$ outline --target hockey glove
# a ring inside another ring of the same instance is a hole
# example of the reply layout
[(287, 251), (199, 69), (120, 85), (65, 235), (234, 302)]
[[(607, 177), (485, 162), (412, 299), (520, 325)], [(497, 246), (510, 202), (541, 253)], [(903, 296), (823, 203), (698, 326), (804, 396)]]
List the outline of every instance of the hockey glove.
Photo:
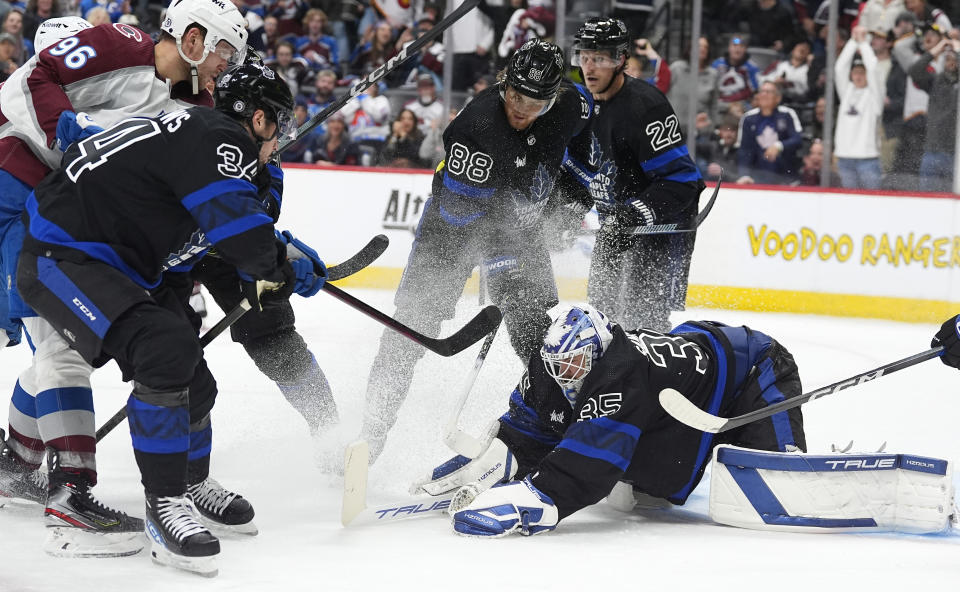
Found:
[(632, 228), (653, 225), (656, 220), (656, 216), (650, 206), (640, 197), (626, 199), (623, 204), (618, 204), (614, 218), (614, 223), (618, 226), (624, 228)]
[(100, 132), (104, 129), (96, 124), (87, 114), (82, 112), (78, 113), (71, 111), (63, 111), (59, 118), (56, 129), (56, 143), (61, 152), (65, 152), (74, 143)]
[(322, 288), (327, 276), (327, 271), (324, 263), (318, 256), (317, 252), (295, 237), (288, 231), (282, 231), (280, 239), (286, 243), (287, 257), (293, 268), (296, 279), (293, 292), (305, 297), (309, 297), (318, 293)]
[[(427, 478), (414, 484), (411, 488), (411, 494), (427, 494), (436, 496), (468, 486), (473, 495), (455, 507), (451, 505), (451, 513), (466, 506), (477, 495), (497, 483), (508, 481), (517, 473), (517, 460), (503, 441), (495, 437), (484, 452), (473, 460), (459, 455), (436, 467)], [(456, 497), (461, 497), (459, 491)]]
[(931, 347), (943, 346), (943, 352), (941, 356), (941, 361), (948, 366), (955, 368), (960, 368), (960, 315), (957, 315), (943, 323), (943, 324), (931, 342)]
[(543, 533), (555, 529), (558, 522), (558, 511), (552, 500), (544, 493), (535, 487), (528, 476), (522, 481), (497, 485), (482, 493), (464, 510), (455, 513), (453, 521), (454, 530), (459, 534), (468, 536), (501, 537), (516, 531), (526, 536)]

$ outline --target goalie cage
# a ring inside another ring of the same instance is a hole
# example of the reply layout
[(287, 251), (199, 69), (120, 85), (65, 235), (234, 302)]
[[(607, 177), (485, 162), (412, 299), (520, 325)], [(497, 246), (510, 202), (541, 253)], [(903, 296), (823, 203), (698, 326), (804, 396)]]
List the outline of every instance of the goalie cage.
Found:
[(767, 452), (722, 445), (715, 449), (711, 466), (710, 518), (719, 523), (748, 529), (817, 532), (892, 531), (916, 534), (941, 532), (949, 528), (955, 512), (952, 462), (913, 455), (880, 453), (817, 455), (794, 453)]

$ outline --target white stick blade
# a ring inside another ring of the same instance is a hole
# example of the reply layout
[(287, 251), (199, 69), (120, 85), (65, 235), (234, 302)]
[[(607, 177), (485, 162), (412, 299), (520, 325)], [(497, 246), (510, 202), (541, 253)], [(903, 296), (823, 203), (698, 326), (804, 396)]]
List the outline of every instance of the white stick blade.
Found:
[(364, 440), (358, 440), (348, 445), (345, 451), (344, 472), (344, 486), (341, 517), (342, 526), (348, 526), (366, 507), (366, 493), (368, 469), (368, 443)]
[(665, 388), (659, 394), (659, 402), (666, 412), (682, 423), (705, 432), (716, 433), (723, 427), (727, 420), (707, 413), (699, 408), (677, 390), (670, 388)]
[(444, 437), (444, 441), (447, 446), (459, 454), (471, 459), (477, 458), (484, 450), (484, 446), (479, 440), (460, 430), (456, 430), (452, 432), (445, 433)]

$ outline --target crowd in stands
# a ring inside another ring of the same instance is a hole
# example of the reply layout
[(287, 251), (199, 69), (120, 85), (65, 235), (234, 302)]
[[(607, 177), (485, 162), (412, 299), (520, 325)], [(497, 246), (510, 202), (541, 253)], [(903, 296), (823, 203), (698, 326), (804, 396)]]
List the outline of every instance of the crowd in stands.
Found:
[[(949, 191), (952, 185), (958, 75), (960, 0), (839, 0), (833, 130), (825, 130), (828, 0), (714, 0), (703, 3), (703, 36), (696, 41), (700, 57), (692, 67), (687, 48), (672, 62), (662, 58), (670, 39), (660, 35), (657, 47), (649, 41), (648, 18), (664, 0), (604, 0), (590, 5), (625, 21), (634, 39), (626, 73), (645, 79), (669, 96), (686, 135), (695, 134), (697, 163), (707, 177), (742, 183), (819, 185), (823, 166), (838, 187)], [(554, 0), (485, 0), (453, 27), (452, 46), (444, 48), (439, 39), (281, 155), (285, 161), (342, 165), (430, 168), (443, 157), (442, 131), (469, 97), (490, 85), (513, 51), (531, 37), (553, 38), (557, 21)], [(298, 118), (304, 122), (440, 21), (446, 1), (431, 0), (232, 0), (247, 18), (251, 46), (284, 77), (296, 98)], [(94, 23), (125, 22), (156, 35), (166, 0), (0, 0), (0, 81), (33, 54), (32, 39), (38, 23), (53, 16), (80, 15)], [(440, 101), (444, 59), (453, 60), (454, 106)], [(697, 95), (694, 130), (688, 130), (690, 93)], [(826, 163), (823, 139), (832, 132), (833, 157)]]

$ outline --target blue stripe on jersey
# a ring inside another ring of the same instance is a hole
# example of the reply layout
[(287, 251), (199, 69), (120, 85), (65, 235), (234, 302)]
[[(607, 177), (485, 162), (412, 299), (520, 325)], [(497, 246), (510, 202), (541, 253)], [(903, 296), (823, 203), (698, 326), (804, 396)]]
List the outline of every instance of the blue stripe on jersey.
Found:
[[(785, 400), (785, 395), (775, 386), (776, 376), (774, 372), (772, 359), (767, 357), (759, 365), (758, 385), (761, 390), (762, 398), (770, 405)], [(786, 445), (795, 445), (795, 440), (790, 423), (788, 414), (785, 410), (770, 417), (772, 421), (777, 439), (779, 450), (786, 451)]]
[(187, 406), (167, 407), (156, 406), (137, 399), (131, 395), (127, 402), (128, 420), (134, 449), (143, 452), (157, 454), (165, 454), (186, 453), (190, 446), (189, 421), (189, 411)]
[(226, 223), (216, 227), (206, 230), (206, 235), (208, 239), (212, 244), (216, 244), (225, 239), (232, 237), (260, 226), (269, 225), (273, 225), (273, 219), (261, 210), (240, 218), (233, 219)]
[(582, 186), (589, 188), (594, 175), (581, 163), (575, 159), (569, 156), (569, 151), (565, 152), (562, 166), (564, 170), (570, 172)]
[(642, 432), (637, 426), (613, 420), (607, 417), (600, 417), (586, 421), (579, 421), (570, 426), (557, 448), (563, 448), (584, 456), (604, 461), (615, 466), (621, 471), (625, 471), (629, 465), (636, 447), (637, 441)]
[(118, 269), (140, 286), (150, 290), (160, 284), (160, 277), (153, 281), (149, 281), (144, 278), (124, 261), (110, 246), (104, 243), (86, 242), (78, 242), (64, 230), (52, 222), (41, 216), (38, 211), (38, 205), (35, 196), (32, 192), (26, 203), (26, 207), (30, 220), (29, 233), (37, 240), (70, 248), (83, 252), (92, 258)]
[(11, 403), (21, 414), (35, 419), (37, 415), (36, 403), (35, 398), (25, 391), (21, 386), (18, 380), (11, 398)]
[(212, 447), (212, 425), (208, 422), (206, 426), (201, 430), (194, 432), (190, 432), (189, 437), (189, 445), (188, 460), (191, 461), (206, 457), (210, 455)]
[[(714, 415), (718, 414), (722, 402), (727, 380), (728, 364), (725, 351), (717, 339), (709, 332), (693, 325), (683, 324), (671, 330), (671, 333), (692, 332), (703, 334), (709, 339), (716, 358), (717, 374), (714, 391), (709, 402), (707, 412)], [(695, 480), (701, 469), (712, 446), (714, 435), (705, 431), (701, 437), (696, 461), (693, 467), (689, 481), (679, 490), (667, 498), (670, 502), (683, 503), (693, 488)]]
[(450, 177), (448, 173), (444, 171), (443, 183), (446, 188), (459, 195), (466, 197), (480, 199), (488, 199), (496, 192), (496, 188), (481, 188), (468, 185)]
[(650, 172), (670, 163), (677, 159), (685, 157), (689, 158), (689, 154), (686, 145), (681, 145), (645, 161), (640, 164), (645, 172)]
[(703, 179), (698, 169), (691, 171), (680, 171), (667, 175), (664, 179), (669, 181), (682, 182), (680, 183), (689, 182), (694, 182)]
[(510, 398), (511, 405), (510, 410), (501, 416), (500, 421), (515, 430), (533, 439), (546, 444), (555, 445), (560, 439), (555, 436), (544, 431), (540, 425), (539, 417), (535, 410), (524, 402), (518, 389), (514, 389)]
[(93, 303), (57, 266), (54, 260), (44, 257), (37, 257), (38, 280), (57, 297), (70, 310), (93, 331), (96, 335), (102, 339), (112, 323)]
[(94, 412), (92, 390), (88, 387), (62, 387), (45, 390), (36, 396), (36, 409), (38, 418), (62, 411), (83, 411)]
[(483, 216), (485, 212), (479, 212), (465, 216), (457, 216), (448, 212), (443, 206), (442, 204), (438, 203), (439, 211), (440, 215), (445, 221), (455, 226), (464, 226)]
[(687, 147), (683, 145), (669, 150), (660, 155), (641, 163), (644, 172), (655, 179), (659, 179), (680, 182), (687, 182), (700, 180), (702, 176), (689, 154)]
[(223, 196), (234, 194), (242, 194), (246, 193), (250, 196), (257, 196), (257, 187), (250, 182), (243, 179), (227, 179), (213, 182), (200, 189), (189, 194), (181, 200), (182, 205), (188, 210), (192, 210), (196, 207), (211, 200), (219, 198)]

